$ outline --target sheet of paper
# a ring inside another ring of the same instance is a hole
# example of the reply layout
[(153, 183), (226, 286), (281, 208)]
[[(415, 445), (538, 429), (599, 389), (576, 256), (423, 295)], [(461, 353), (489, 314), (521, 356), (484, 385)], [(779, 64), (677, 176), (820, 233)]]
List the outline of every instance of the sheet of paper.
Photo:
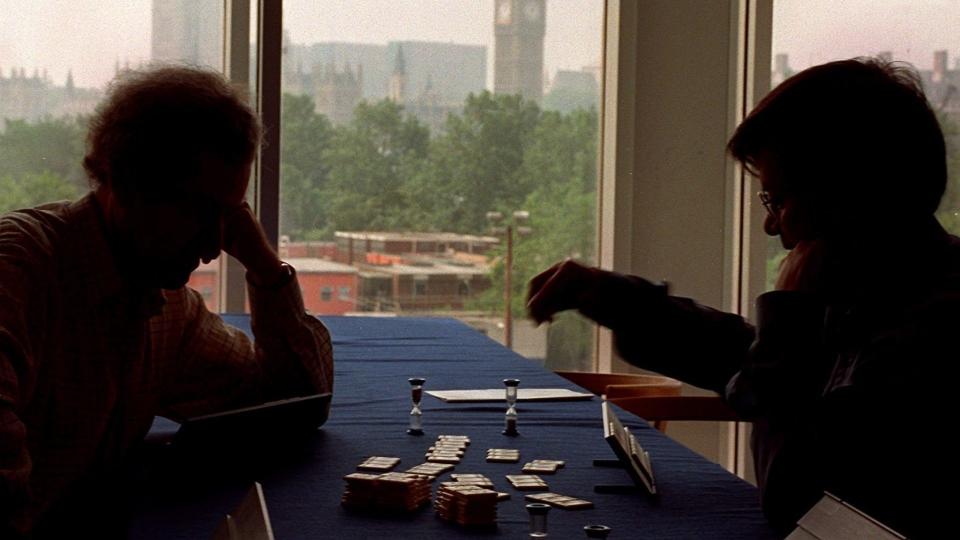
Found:
[[(452, 403), (465, 402), (501, 402), (505, 400), (505, 392), (504, 388), (494, 389), (450, 390), (430, 390), (425, 393), (444, 401)], [(593, 398), (593, 394), (577, 392), (563, 388), (518, 388), (518, 401), (557, 401), (588, 400)]]

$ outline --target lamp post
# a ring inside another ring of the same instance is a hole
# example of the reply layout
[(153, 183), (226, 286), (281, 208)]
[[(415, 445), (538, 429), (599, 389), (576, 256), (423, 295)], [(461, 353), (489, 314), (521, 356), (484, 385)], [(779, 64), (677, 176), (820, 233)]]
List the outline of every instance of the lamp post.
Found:
[(505, 219), (501, 212), (493, 211), (487, 212), (486, 217), (491, 224), (493, 234), (503, 235), (506, 242), (506, 250), (504, 272), (504, 342), (506, 347), (512, 349), (512, 312), (511, 308), (512, 298), (513, 233), (523, 236), (532, 233), (532, 228), (518, 225), (529, 220), (529, 212), (524, 210), (517, 210), (512, 213), (511, 219), (507, 219), (503, 227), (498, 224)]

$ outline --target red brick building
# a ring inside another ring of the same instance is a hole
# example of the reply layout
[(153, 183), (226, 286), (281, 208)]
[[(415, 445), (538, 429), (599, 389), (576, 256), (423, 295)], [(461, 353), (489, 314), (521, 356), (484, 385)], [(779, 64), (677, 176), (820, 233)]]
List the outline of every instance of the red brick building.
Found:
[[(357, 310), (358, 278), (359, 270), (351, 266), (317, 258), (308, 258), (286, 257), (285, 261), (297, 270), (297, 276), (307, 311), (314, 314), (342, 314)], [(208, 264), (203, 264), (192, 274), (187, 286), (201, 293), (208, 309), (213, 312), (218, 312), (218, 278), (219, 261), (214, 261)]]
[(315, 314), (331, 314), (340, 315), (357, 310), (358, 288), (358, 278), (359, 272), (357, 268), (347, 265), (317, 258), (308, 258), (286, 257), (285, 261), (296, 269), (299, 282), (305, 306), (308, 312)]

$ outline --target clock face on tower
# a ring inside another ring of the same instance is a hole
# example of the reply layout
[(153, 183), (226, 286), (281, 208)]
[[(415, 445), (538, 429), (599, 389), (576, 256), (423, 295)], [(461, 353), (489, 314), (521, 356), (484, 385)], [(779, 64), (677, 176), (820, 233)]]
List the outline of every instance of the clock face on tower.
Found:
[(511, 20), (511, 0), (499, 0), (497, 7), (497, 24), (510, 24)]
[(537, 21), (540, 16), (540, 6), (536, 0), (528, 0), (524, 7), (524, 14), (529, 21)]

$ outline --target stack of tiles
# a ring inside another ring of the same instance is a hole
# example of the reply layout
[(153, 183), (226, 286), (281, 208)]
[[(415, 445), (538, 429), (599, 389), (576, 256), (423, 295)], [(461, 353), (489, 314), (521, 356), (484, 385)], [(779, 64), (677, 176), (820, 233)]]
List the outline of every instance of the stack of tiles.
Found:
[[(451, 477), (457, 485), (472, 485), (487, 489), (495, 490), (493, 483), (489, 478), (481, 474), (452, 474)], [(497, 492), (497, 500), (500, 501), (506, 500), (510, 498), (510, 494), (505, 492)]]
[(444, 482), (439, 487), (435, 501), (434, 506), (439, 517), (444, 520), (454, 522), (462, 526), (473, 527), (488, 527), (496, 525), (498, 493), (492, 490), (466, 483), (456, 482)]
[(466, 485), (467, 484), (489, 489), (493, 489), (493, 482), (485, 476), (481, 474), (451, 474), (451, 478), (458, 483)]
[(396, 457), (371, 456), (357, 466), (358, 469), (368, 471), (387, 472), (400, 463), (400, 459)]
[(519, 449), (504, 449), (492, 448), (487, 450), (486, 461), (496, 463), (515, 463), (519, 461), (520, 457)]
[(430, 482), (434, 481), (436, 477), (454, 468), (454, 465), (442, 463), (423, 463), (407, 470), (406, 473), (426, 476)]
[(564, 467), (564, 461), (556, 460), (535, 460), (525, 464), (523, 467), (522, 472), (528, 474), (552, 474), (556, 473), (558, 469)]
[(342, 505), (346, 508), (369, 511), (394, 512), (407, 513), (415, 511), (430, 500), (431, 492), (428, 480), (423, 476), (407, 473), (391, 472), (379, 475), (364, 473), (352, 473), (343, 477), (347, 484), (342, 499)]
[(467, 446), (471, 443), (467, 436), (444, 435), (440, 435), (432, 447), (429, 448), (425, 456), (427, 462), (432, 463), (458, 464), (463, 456)]
[(507, 479), (515, 489), (522, 491), (544, 491), (549, 489), (547, 483), (538, 476), (536, 475), (523, 474), (525, 475), (506, 475)]
[(535, 502), (545, 503), (555, 507), (569, 510), (586, 509), (593, 507), (593, 503), (589, 501), (555, 493), (537, 493), (535, 494), (529, 494), (525, 497), (528, 501)]

